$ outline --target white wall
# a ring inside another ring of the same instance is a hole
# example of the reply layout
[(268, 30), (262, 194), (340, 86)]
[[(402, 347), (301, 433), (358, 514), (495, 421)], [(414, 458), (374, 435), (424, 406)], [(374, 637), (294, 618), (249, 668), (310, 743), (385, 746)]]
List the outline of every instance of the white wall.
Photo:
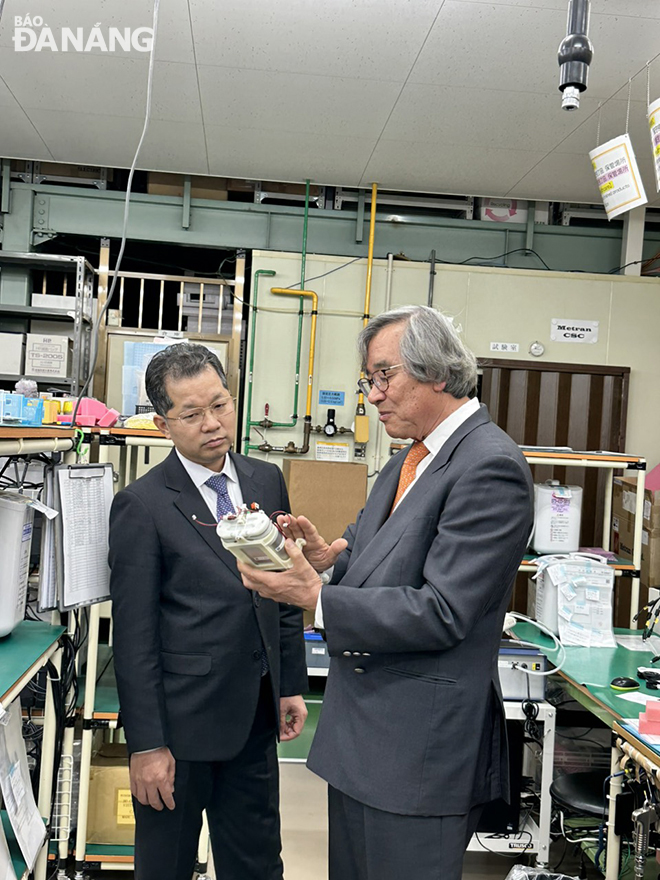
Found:
[[(626, 451), (646, 457), (651, 468), (660, 461), (660, 280), (571, 273), (560, 273), (438, 265), (434, 291), (434, 306), (453, 317), (467, 344), (479, 358), (502, 357), (530, 360), (529, 345), (537, 339), (545, 346), (544, 361), (627, 366), (631, 368)], [(337, 407), (337, 425), (351, 425), (356, 405), (355, 384), (360, 371), (354, 342), (361, 327), (366, 283), (366, 260), (347, 265), (348, 259), (310, 255), (306, 267), (307, 280), (346, 265), (326, 277), (308, 281), (306, 287), (319, 294), (319, 314), (312, 414), (313, 424), (324, 424), (328, 407), (318, 405), (318, 390), (345, 391), (345, 407)], [(290, 420), (295, 356), (298, 299), (270, 295), (270, 286), (287, 287), (300, 281), (300, 255), (254, 251), (252, 269), (274, 269), (275, 278), (260, 278), (252, 418), (262, 419), (264, 402), (270, 403), (270, 418), (275, 421)], [(427, 303), (429, 284), (429, 264), (394, 261), (391, 306)], [(306, 299), (298, 413), (301, 419), (295, 429), (266, 431), (266, 436), (271, 445), (301, 444), (309, 351), (310, 301)], [(591, 345), (558, 343), (550, 340), (551, 318), (599, 321), (599, 341)], [(386, 261), (374, 261), (370, 314), (376, 314), (385, 309)], [(366, 462), (373, 471), (377, 420), (369, 404), (371, 436)], [(490, 342), (518, 342), (519, 354), (492, 355)], [(383, 433), (380, 446), (383, 456), (388, 454), (390, 438)], [(252, 443), (261, 442), (253, 428)], [(283, 456), (271, 453), (271, 460), (280, 461)]]

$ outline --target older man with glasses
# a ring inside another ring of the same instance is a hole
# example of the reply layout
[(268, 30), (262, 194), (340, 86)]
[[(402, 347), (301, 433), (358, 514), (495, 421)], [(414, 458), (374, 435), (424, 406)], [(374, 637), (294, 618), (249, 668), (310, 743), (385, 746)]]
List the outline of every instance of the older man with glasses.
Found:
[(533, 487), (529, 469), (517, 445), (491, 421), (486, 408), (476, 400), (477, 364), (448, 320), (431, 308), (410, 305), (375, 317), (360, 334), (358, 346), (366, 377), (359, 383), (391, 438), (411, 439), (413, 444), (390, 459), (376, 481), (364, 509), (342, 538), (328, 545), (304, 516), (286, 518), (289, 536), (307, 540), (302, 551), (290, 539), (286, 545), (294, 567), (284, 573), (267, 573), (239, 564), (245, 585), (260, 594), (316, 611), (317, 624), (325, 630), (331, 662), (320, 721), (307, 765), (329, 783), (330, 880), (460, 880), (464, 852), (485, 804), (508, 794), (506, 731), (498, 673), (498, 654), (503, 622), (515, 575), (527, 544), (532, 521)]
[(214, 526), (219, 517), (253, 501), (268, 513), (290, 509), (281, 471), (274, 465), (231, 453), (236, 417), (223, 369), (215, 354), (202, 345), (184, 343), (171, 346), (153, 357), (146, 370), (146, 391), (155, 410), (155, 424), (175, 447), (167, 459), (117, 495), (111, 511), (110, 554), (115, 666), (121, 711), (130, 757), (130, 775), (136, 821), (135, 880), (192, 880), (203, 811), (207, 814), (217, 876), (227, 880), (282, 880), (280, 836), (276, 739), (289, 740), (300, 734), (307, 714), (302, 695), (307, 685), (301, 610), (247, 592), (242, 585), (234, 557), (223, 548)]

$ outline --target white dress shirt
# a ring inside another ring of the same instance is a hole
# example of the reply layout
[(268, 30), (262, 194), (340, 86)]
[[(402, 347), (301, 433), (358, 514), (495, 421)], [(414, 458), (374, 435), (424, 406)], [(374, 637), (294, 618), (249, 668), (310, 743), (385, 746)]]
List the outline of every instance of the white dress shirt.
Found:
[[(480, 404), (478, 398), (472, 398), (462, 405), (435, 428), (423, 441), (429, 452), (418, 464), (415, 473), (415, 477), (397, 503), (396, 508), (400, 505), (422, 474), (431, 463), (442, 447), (454, 432), (469, 418), (479, 410)], [(322, 588), (316, 605), (314, 626), (323, 630)], [(328, 578), (322, 578), (326, 584)], [(327, 576), (326, 572), (322, 573)]]
[[(205, 483), (212, 476), (217, 476), (218, 472), (212, 470), (200, 464), (191, 461), (183, 456), (177, 448), (176, 453), (183, 466), (205, 501), (215, 520), (217, 509), (217, 492)], [(225, 474), (228, 495), (236, 511), (244, 502), (235, 467), (229, 455), (226, 455), (223, 467), (220, 473)]]
[(474, 398), (469, 400), (440, 423), (422, 442), (430, 452), (418, 463), (415, 473), (415, 477), (397, 503), (396, 508), (402, 502), (425, 470), (429, 466), (444, 444), (463, 422), (479, 410), (480, 402)]

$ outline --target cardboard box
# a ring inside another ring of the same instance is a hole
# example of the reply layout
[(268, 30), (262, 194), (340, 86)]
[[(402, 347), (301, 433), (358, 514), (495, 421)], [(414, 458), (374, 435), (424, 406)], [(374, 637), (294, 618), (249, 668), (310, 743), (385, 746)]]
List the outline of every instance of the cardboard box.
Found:
[[(269, 181), (261, 181), (261, 190), (270, 194), (280, 193), (286, 195), (299, 195), (304, 196), (306, 192), (306, 184), (273, 182)], [(321, 187), (318, 185), (310, 185), (310, 197), (317, 197), (320, 193)]]
[[(660, 586), (660, 529), (650, 530), (644, 526), (642, 532), (641, 584), (647, 588)], [(615, 515), (612, 520), (612, 550), (621, 557), (633, 560), (634, 518), (624, 515)]]
[[(647, 589), (660, 586), (660, 465), (647, 474), (644, 495), (644, 511), (642, 540), (641, 585)], [(614, 479), (613, 490), (612, 517), (612, 550), (624, 558), (632, 559), (637, 487), (635, 478), (619, 477)]]
[[(78, 165), (41, 161), (38, 164), (33, 173), (37, 176), (59, 177), (86, 180), (101, 180), (102, 168), (98, 166)], [(112, 181), (113, 175), (113, 169), (108, 169), (107, 174), (107, 179)]]
[[(75, 316), (76, 306), (76, 300), (74, 295), (32, 293), (31, 304), (33, 308), (42, 309), (49, 311), (60, 311), (65, 314)], [(96, 316), (96, 312), (97, 300), (92, 298), (84, 298), (83, 303), (84, 315), (91, 319)], [(36, 333), (35, 324), (33, 321), (32, 328)]]
[[(627, 629), (631, 627), (630, 620), (631, 596), (631, 579), (624, 577), (618, 579), (615, 584), (614, 597), (613, 623), (614, 627), (619, 627)], [(642, 608), (648, 601), (649, 592), (647, 587), (640, 583), (639, 601), (638, 608)], [(643, 629), (646, 615), (641, 615), (637, 622), (632, 624), (632, 628)]]
[[(660, 464), (646, 475), (644, 495), (644, 526), (651, 531), (660, 529)], [(637, 492), (637, 482), (635, 478), (625, 477), (615, 477), (613, 484), (613, 496), (612, 511), (614, 516), (634, 518)]]
[(247, 179), (239, 179), (229, 178), (227, 181), (227, 190), (235, 192), (254, 192), (255, 188), (255, 181)]
[(289, 458), (284, 458), (283, 471), (288, 490), (292, 514), (297, 515), (302, 514), (311, 520), (328, 543), (342, 536), (347, 526), (353, 522), (366, 501), (367, 489), (367, 464), (326, 462)]
[[(352, 523), (366, 502), (367, 490), (367, 464), (355, 463), (325, 462), (292, 458), (284, 458), (283, 471), (288, 490), (292, 514), (296, 515), (303, 514), (311, 520), (328, 543), (342, 536), (347, 526)], [(314, 618), (313, 612), (304, 611), (304, 624), (313, 624)]]
[[(184, 191), (184, 175), (159, 172), (148, 172), (147, 190), (148, 194), (183, 197)], [(227, 179), (191, 175), (191, 197), (197, 199), (228, 200)]]
[(119, 845), (132, 845), (134, 841), (135, 823), (133, 812), (126, 745), (118, 743), (105, 743), (93, 758), (90, 769), (88, 822), (87, 829), (87, 842), (92, 843)]
[(4, 374), (19, 377), (23, 375), (25, 352), (25, 334), (21, 333), (6, 333), (4, 332), (0, 334), (0, 374)]
[(49, 378), (67, 378), (70, 374), (72, 342), (67, 336), (28, 333), (25, 356), (25, 375)]

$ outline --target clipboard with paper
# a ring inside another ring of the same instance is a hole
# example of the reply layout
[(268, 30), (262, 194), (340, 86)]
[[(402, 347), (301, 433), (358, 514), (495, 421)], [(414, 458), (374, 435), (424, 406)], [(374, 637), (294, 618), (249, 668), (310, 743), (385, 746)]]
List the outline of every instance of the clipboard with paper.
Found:
[(109, 596), (108, 538), (110, 509), (113, 498), (113, 472), (111, 463), (88, 465), (60, 465), (56, 467), (55, 492), (61, 515), (61, 528), (56, 555), (56, 563), (61, 573), (59, 606), (62, 611), (107, 600)]

